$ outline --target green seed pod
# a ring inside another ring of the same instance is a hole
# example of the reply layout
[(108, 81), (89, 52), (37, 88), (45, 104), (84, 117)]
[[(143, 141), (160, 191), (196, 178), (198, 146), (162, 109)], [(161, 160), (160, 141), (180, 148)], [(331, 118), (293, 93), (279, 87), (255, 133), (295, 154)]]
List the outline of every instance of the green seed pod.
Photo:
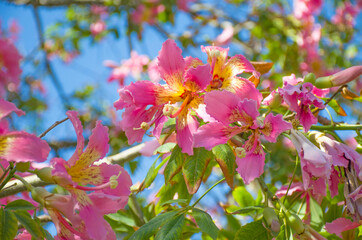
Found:
[(29, 168), (30, 166), (30, 162), (18, 162), (16, 165), (16, 170), (17, 170), (21, 172), (26, 172)]

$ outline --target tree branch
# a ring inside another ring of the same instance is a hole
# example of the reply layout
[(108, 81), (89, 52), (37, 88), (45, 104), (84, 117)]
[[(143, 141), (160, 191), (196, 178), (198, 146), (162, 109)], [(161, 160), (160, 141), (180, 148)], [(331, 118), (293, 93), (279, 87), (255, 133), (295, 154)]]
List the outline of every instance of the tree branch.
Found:
[[(132, 160), (138, 156), (140, 155), (140, 150), (146, 145), (142, 143), (119, 153), (102, 159), (97, 162), (96, 164), (98, 165), (102, 163), (123, 165), (123, 164)], [(16, 194), (27, 190), (25, 186), (21, 181), (17, 180), (13, 180), (8, 182), (0, 192), (0, 198), (1, 198)], [(35, 187), (51, 185), (50, 183), (45, 182), (41, 180), (35, 175), (31, 175), (23, 178), (30, 184)]]

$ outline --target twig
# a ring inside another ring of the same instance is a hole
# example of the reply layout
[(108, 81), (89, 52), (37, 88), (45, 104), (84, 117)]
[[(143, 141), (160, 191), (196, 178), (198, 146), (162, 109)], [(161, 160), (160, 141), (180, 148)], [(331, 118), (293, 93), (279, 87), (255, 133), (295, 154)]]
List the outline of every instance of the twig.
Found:
[[(53, 69), (53, 68), (47, 57), (45, 53), (44, 54), (44, 60), (46, 68), (55, 87), (64, 105), (65, 109), (70, 109), (70, 105), (63, 88)], [(39, 4), (37, 0), (33, 0), (33, 7), (34, 5), (33, 11), (36, 24), (37, 27), (38, 37), (42, 47), (44, 47), (45, 43), (42, 23), (41, 20), (38, 10), (38, 4)]]
[(53, 124), (46, 130), (37, 137), (41, 138), (44, 137), (47, 133), (60, 124), (64, 122), (69, 119), (68, 117), (62, 120), (58, 121), (57, 121)]
[[(140, 155), (140, 150), (144, 147), (145, 143), (140, 143), (142, 144), (137, 145), (117, 154), (105, 158), (98, 161), (97, 164), (105, 163), (112, 164), (119, 164), (121, 165), (125, 163), (130, 161)], [(12, 180), (14, 181), (9, 181), (0, 192), (0, 198), (1, 198), (19, 193), (27, 190), (25, 186), (21, 181), (17, 180)], [(25, 180), (34, 187), (51, 185), (51, 183), (47, 183), (41, 180), (35, 175), (31, 175), (31, 176), (24, 177)]]

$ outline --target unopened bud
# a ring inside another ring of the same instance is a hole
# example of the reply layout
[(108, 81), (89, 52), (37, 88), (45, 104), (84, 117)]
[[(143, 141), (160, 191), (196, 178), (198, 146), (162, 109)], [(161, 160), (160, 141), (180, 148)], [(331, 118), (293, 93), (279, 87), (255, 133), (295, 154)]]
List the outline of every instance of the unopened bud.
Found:
[(332, 75), (323, 77), (317, 78), (314, 85), (318, 88), (328, 88), (336, 86), (340, 86), (347, 83), (352, 81), (358, 77), (362, 74), (362, 66), (354, 66), (341, 71), (336, 73)]
[(44, 167), (46, 168), (39, 169), (38, 168), (35, 172), (38, 177), (42, 180), (48, 183), (55, 183), (55, 182), (52, 176), (52, 168), (48, 167)]
[(315, 83), (316, 78), (315, 74), (311, 73), (309, 73), (304, 77), (304, 81), (302, 82), (309, 82), (313, 84)]
[(267, 223), (269, 228), (274, 232), (279, 232), (280, 230), (280, 225), (279, 220), (274, 210), (275, 209), (273, 209), (269, 207), (265, 207), (263, 211), (263, 216)]
[(235, 152), (237, 156), (237, 157), (242, 158), (244, 158), (246, 155), (246, 151), (245, 149), (241, 147), (237, 147), (236, 149), (235, 147)]
[(303, 234), (305, 232), (305, 228), (304, 224), (300, 218), (295, 214), (291, 213), (288, 212), (287, 215), (289, 222), (290, 225), (293, 230), (299, 235)]
[(43, 205), (45, 205), (45, 198), (51, 195), (52, 194), (45, 189), (41, 187), (36, 187), (32, 189), (31, 192), (33, 200), (34, 200), (38, 202)]
[(163, 108), (163, 115), (166, 116), (171, 116), (173, 114), (175, 107), (173, 105), (169, 104), (165, 104)]

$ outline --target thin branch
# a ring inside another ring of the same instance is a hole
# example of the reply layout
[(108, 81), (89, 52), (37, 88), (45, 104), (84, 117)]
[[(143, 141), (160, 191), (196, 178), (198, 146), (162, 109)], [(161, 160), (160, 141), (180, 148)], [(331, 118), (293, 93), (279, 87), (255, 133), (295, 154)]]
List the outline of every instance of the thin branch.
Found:
[[(46, 53), (44, 53), (44, 59), (45, 65), (47, 70), (50, 75), (50, 78), (54, 85), (56, 90), (64, 105), (65, 109), (70, 109), (70, 105), (68, 99), (60, 82), (51, 64), (46, 55)], [(44, 36), (43, 27), (39, 13), (38, 8), (38, 4), (40, 3), (36, 0), (32, 0), (34, 6), (33, 11), (37, 29), (39, 41), (40, 41), (41, 47), (44, 47), (45, 43)]]
[(68, 117), (62, 120), (58, 121), (57, 121), (46, 130), (41, 134), (37, 137), (41, 138), (44, 137), (47, 133), (60, 124), (64, 122), (69, 119)]
[[(98, 161), (97, 163), (98, 165), (102, 163), (114, 164), (118, 164), (123, 165), (123, 164), (132, 160), (138, 156), (140, 155), (140, 151), (145, 145), (146, 144), (142, 143), (138, 145), (137, 145), (117, 154), (107, 157)], [(21, 181), (17, 180), (12, 180), (14, 181), (9, 181), (0, 192), (0, 198), (1, 198), (16, 194), (27, 190), (25, 186)], [(35, 175), (31, 175), (23, 178), (30, 184), (35, 187), (51, 185), (51, 183), (48, 183), (41, 180)]]

